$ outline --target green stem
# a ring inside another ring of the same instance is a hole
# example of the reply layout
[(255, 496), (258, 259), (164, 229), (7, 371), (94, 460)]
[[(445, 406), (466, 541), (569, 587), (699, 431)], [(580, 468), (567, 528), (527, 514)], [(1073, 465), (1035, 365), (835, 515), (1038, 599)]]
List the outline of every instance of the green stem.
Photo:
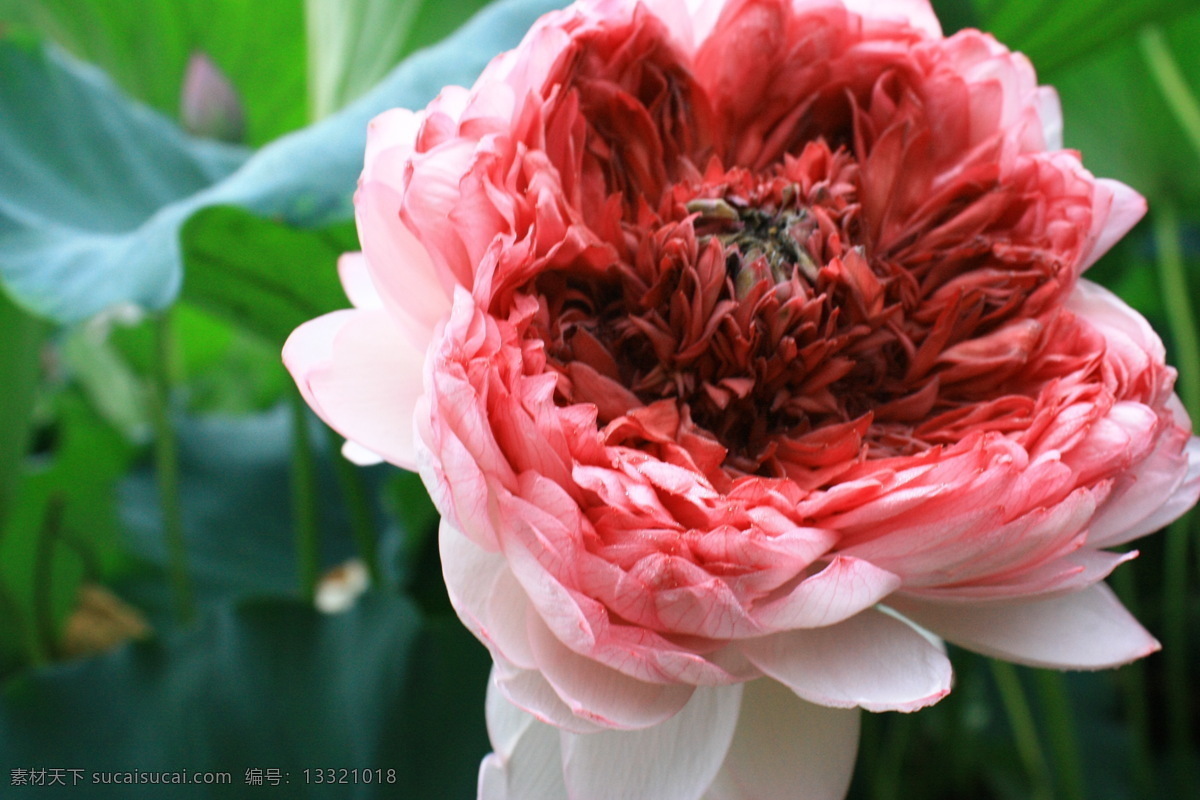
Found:
[(955, 690), (958, 699), (951, 698), (945, 709), (947, 724), (945, 740), (955, 744), (946, 767), (950, 775), (950, 797), (969, 797), (972, 793), (978, 766), (969, 758), (969, 754), (976, 752), (975, 745), (976, 737), (968, 725), (966, 713), (970, 698), (979, 678), (979, 667), (983, 663), (979, 655), (960, 652), (951, 654), (955, 673)]
[[(1164, 654), (1168, 696), (1168, 732), (1172, 757), (1176, 765), (1177, 792), (1182, 796), (1193, 796), (1197, 790), (1194, 772), (1190, 723), (1190, 684), (1187, 668), (1187, 564), (1189, 539), (1194, 526), (1194, 515), (1177, 521), (1168, 529), (1164, 583)], [(1200, 342), (1197, 335), (1196, 316), (1192, 309), (1180, 244), (1179, 225), (1175, 208), (1168, 201), (1156, 204), (1155, 227), (1160, 281), (1176, 355), (1175, 362), (1186, 366), (1179, 378), (1178, 392), (1192, 420), (1200, 420), (1200, 373), (1194, 367), (1200, 363)], [(1170, 110), (1182, 128), (1192, 148), (1200, 160), (1200, 101), (1187, 83), (1160, 28), (1152, 26), (1143, 30), (1139, 42), (1151, 72)]]
[(878, 761), (878, 767), (873, 773), (872, 793), (874, 800), (897, 800), (904, 785), (903, 776), (903, 765), (908, 743), (911, 721), (911, 715), (894, 713), (887, 715), (881, 754)]
[(42, 651), (36, 634), (27, 623), (25, 611), (18, 602), (9, 587), (0, 577), (0, 611), (14, 638), (23, 644), (29, 664), (35, 666), (42, 664), (46, 661), (46, 654)]
[[(1127, 722), (1131, 741), (1129, 756), (1133, 797), (1147, 798), (1155, 796), (1155, 772), (1152, 760), (1152, 746), (1147, 706), (1149, 691), (1144, 663), (1137, 661), (1120, 669), (1117, 674), (1123, 699), (1124, 716)], [(1112, 581), (1123, 603), (1135, 616), (1139, 616), (1139, 605), (1132, 570), (1120, 569), (1113, 574)]]
[(1052, 778), (1041, 747), (1030, 708), (1016, 668), (1010, 663), (991, 659), (992, 673), (1005, 709), (1018, 753), (1031, 783), (1031, 800), (1053, 800), (1054, 796)]
[(154, 444), (155, 470), (162, 511), (164, 535), (168, 551), (170, 579), (177, 620), (182, 624), (188, 624), (195, 616), (195, 607), (187, 556), (183, 522), (178, 447), (176, 433), (171, 423), (169, 408), (172, 380), (173, 342), (169, 312), (162, 312), (152, 320), (156, 348), (150, 403), (151, 418), (155, 436)]
[(298, 392), (290, 393), (293, 435), (291, 473), (292, 483), (292, 504), (298, 565), (302, 596), (310, 603), (314, 600), (319, 576), (319, 539), (316, 489), (317, 485), (316, 468), (305, 405)]
[(84, 581), (92, 582), (101, 581), (102, 571), (99, 560), (90, 543), (81, 540), (64, 529), (60, 534), (58, 539), (59, 543), (65, 546), (77, 556), (82, 564)]
[[(1155, 206), (1155, 233), (1159, 257), (1158, 261), (1159, 277), (1170, 330), (1175, 350), (1174, 362), (1191, 367), (1200, 363), (1200, 341), (1180, 244), (1178, 214), (1172, 203), (1160, 200)], [(1143, 55), (1168, 107), (1183, 130), (1198, 159), (1200, 159), (1200, 101), (1189, 86), (1161, 29), (1150, 25), (1142, 31), (1139, 40)], [(1178, 380), (1178, 392), (1192, 420), (1200, 420), (1200, 372), (1193, 368), (1183, 369)], [(1172, 589), (1186, 591), (1186, 572), (1182, 563), (1186, 556), (1186, 540), (1189, 535), (1186, 525), (1181, 522), (1172, 527), (1171, 535), (1178, 540), (1170, 549), (1169, 565), (1174, 563), (1178, 572)], [(1181, 593), (1168, 596), (1167, 607), (1182, 615)]]
[(1167, 696), (1168, 738), (1180, 781), (1190, 784), (1194, 781), (1191, 768), (1192, 756), (1190, 708), (1191, 696), (1188, 656), (1187, 583), (1190, 518), (1185, 516), (1167, 528), (1164, 573), (1163, 600), (1163, 655)]
[(336, 454), (333, 459), (336, 475), (347, 507), (349, 511), (352, 531), (360, 555), (366, 567), (373, 586), (382, 586), (382, 578), (377, 549), (377, 537), (372, 521), (372, 514), (360, 472), (349, 461)]
[(1163, 199), (1156, 203), (1153, 218), (1153, 225), (1157, 254), (1157, 269), (1168, 326), (1175, 351), (1174, 361), (1185, 366), (1178, 378), (1178, 391), (1186, 409), (1193, 419), (1200, 419), (1200, 372), (1194, 366), (1200, 364), (1200, 338), (1197, 334), (1196, 317), (1192, 304), (1181, 245), (1181, 231), (1177, 209), (1171, 201)]
[(0, 290), (0, 376), (3, 380), (3, 388), (0, 392), (0, 469), (0, 533), (4, 531), (4, 526), (15, 500), (32, 429), (32, 414), (40, 374), (42, 343), (48, 327), (43, 322), (26, 313)]
[[(1176, 764), (1178, 778), (1182, 784), (1192, 784), (1191, 763), (1190, 679), (1188, 668), (1188, 634), (1187, 625), (1190, 522), (1185, 516), (1167, 529), (1163, 584), (1163, 619), (1164, 661), (1169, 701), (1167, 708), (1170, 749)], [(1162, 201), (1155, 207), (1154, 224), (1158, 270), (1169, 326), (1176, 349), (1178, 363), (1189, 365), (1200, 364), (1200, 345), (1197, 341), (1195, 319), (1189, 297), (1181, 245), (1181, 233), (1177, 211), (1170, 201)], [(1200, 374), (1194, 369), (1183, 369), (1179, 379), (1179, 392), (1191, 419), (1200, 419)]]
[(1200, 158), (1200, 103), (1189, 87), (1171, 51), (1165, 36), (1159, 26), (1149, 26), (1140, 31), (1139, 42), (1143, 56), (1168, 106), (1183, 129), (1187, 138)]
[[(872, 800), (876, 800), (878, 792), (876, 790), (877, 777), (880, 771), (879, 767), (881, 744), (881, 730), (887, 720), (886, 714), (861, 713), (860, 718), (861, 724), (857, 758), (855, 768), (855, 782), (861, 784), (864, 778), (873, 782), (869, 785)], [(866, 793), (860, 792), (855, 795)]]
[(38, 532), (35, 551), (33, 591), (34, 621), (40, 650), (52, 659), (57, 652), (59, 636), (54, 616), (53, 599), (53, 570), (55, 547), (61, 531), (65, 508), (65, 500), (61, 494), (56, 493), (48, 499), (44, 518)]
[(1035, 674), (1039, 700), (1044, 711), (1050, 747), (1056, 766), (1058, 792), (1055, 797), (1065, 800), (1087, 800), (1082, 765), (1075, 733), (1072, 710), (1065, 687), (1064, 676), (1060, 673), (1047, 670), (1037, 670)]

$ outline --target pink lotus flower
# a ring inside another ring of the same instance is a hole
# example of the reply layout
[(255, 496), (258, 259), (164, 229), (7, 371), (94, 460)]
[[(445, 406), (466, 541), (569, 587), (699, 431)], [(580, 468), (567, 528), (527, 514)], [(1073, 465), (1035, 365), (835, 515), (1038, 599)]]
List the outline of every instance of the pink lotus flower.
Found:
[(1159, 647), (1101, 581), (1132, 554), (1107, 551), (1179, 517), (1200, 494), (1200, 447), (1174, 394), (1161, 343), (1140, 315), (1080, 275), (1144, 214), (1144, 200), (1123, 184), (1094, 178), (1061, 143), (1058, 101), (1023, 58), (976, 30), (945, 38), (924, 0), (592, 1), (543, 17), (516, 50), (497, 57), (471, 90), (449, 87), (423, 111), (391, 110), (372, 122), (356, 205), (363, 251), (339, 265), (354, 308), (298, 328), (283, 355), (312, 408), (349, 439), (348, 456), (419, 469), (443, 517), (440, 549), (455, 609), (495, 657), (488, 716), (494, 751), (480, 769), (481, 798), (838, 798), (846, 791), (857, 745), (858, 709), (914, 711), (948, 694), (952, 674), (940, 640), (1027, 665), (1091, 669), (1126, 663)]

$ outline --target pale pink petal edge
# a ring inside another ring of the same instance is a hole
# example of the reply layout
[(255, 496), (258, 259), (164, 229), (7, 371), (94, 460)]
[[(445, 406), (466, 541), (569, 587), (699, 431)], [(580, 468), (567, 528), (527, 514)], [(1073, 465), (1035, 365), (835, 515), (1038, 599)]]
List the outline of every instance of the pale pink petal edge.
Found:
[(343, 436), (396, 465), (409, 470), (416, 470), (414, 410), (422, 389), (423, 356), (399, 332), (384, 310), (346, 310), (331, 313), (303, 324), (293, 332), (284, 345), (282, 358), (306, 401), (318, 416)]
[(1160, 649), (1159, 643), (1134, 619), (1105, 584), (1099, 583), (1075, 593), (1040, 601), (963, 604), (959, 603), (940, 603), (900, 596), (888, 599), (890, 605), (912, 620), (949, 641), (986, 655), (1036, 667), (1089, 670), (1114, 667), (1139, 659)]
[(767, 675), (787, 686), (804, 700), (821, 705), (843, 708), (860, 707), (872, 711), (895, 710), (909, 712), (935, 703), (950, 692), (952, 671), (950, 663), (941, 649), (904, 621), (875, 609), (869, 609), (836, 625), (827, 627), (792, 631), (742, 642), (740, 647), (750, 661)]

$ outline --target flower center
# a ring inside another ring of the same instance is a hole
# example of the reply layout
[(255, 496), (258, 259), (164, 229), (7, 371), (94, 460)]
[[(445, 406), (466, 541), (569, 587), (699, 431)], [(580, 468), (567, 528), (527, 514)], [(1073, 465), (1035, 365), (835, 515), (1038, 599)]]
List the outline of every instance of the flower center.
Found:
[(900, 280), (875, 274), (860, 239), (856, 163), (844, 149), (834, 151), (820, 141), (763, 175), (740, 169), (710, 172), (701, 182), (682, 182), (666, 190), (656, 213), (644, 210), (637, 224), (624, 224), (628, 256), (598, 275), (584, 270), (546, 272), (533, 282), (547, 312), (538, 325), (551, 368), (561, 373), (560, 401), (596, 403), (601, 423), (628, 432), (627, 418), (642, 419), (666, 403), (684, 428), (724, 450), (721, 466), (731, 474), (789, 474), (789, 465), (823, 460), (830, 436), (853, 457), (871, 421), (871, 407), (898, 388), (885, 385), (896, 360), (887, 344), (896, 337), (886, 329), (898, 314)]
[(645, 199), (606, 206), (613, 218), (596, 221), (617, 257), (605, 265), (583, 260), (539, 272), (522, 290), (536, 297), (539, 309), (526, 335), (543, 342), (547, 368), (558, 373), (557, 403), (595, 403), (605, 442), (655, 452), (661, 458), (688, 461), (716, 483), (748, 475), (784, 477), (810, 488), (824, 484), (859, 459), (905, 455), (959, 439), (966, 414), (972, 426), (1006, 430), (1028, 418), (1036, 392), (1015, 377), (1048, 341), (1043, 322), (1008, 323), (1017, 310), (1029, 317), (1060, 289), (1056, 263), (1035, 248), (1017, 248), (981, 235), (949, 250), (912, 255), (904, 238), (877, 250), (863, 212), (862, 166), (850, 151), (819, 139), (763, 171), (713, 165), (664, 188), (654, 208)]
[(783, 193), (784, 208), (760, 208), (749, 206), (739, 198), (697, 199), (686, 203), (686, 210), (697, 215), (694, 225), (702, 247), (713, 238), (720, 242), (726, 258), (726, 268), (733, 281), (736, 296), (743, 301), (757, 283), (768, 280), (779, 286), (787, 286), (797, 269), (809, 285), (816, 285), (819, 269), (805, 246), (817, 223), (807, 208), (795, 205), (797, 187), (789, 184)]

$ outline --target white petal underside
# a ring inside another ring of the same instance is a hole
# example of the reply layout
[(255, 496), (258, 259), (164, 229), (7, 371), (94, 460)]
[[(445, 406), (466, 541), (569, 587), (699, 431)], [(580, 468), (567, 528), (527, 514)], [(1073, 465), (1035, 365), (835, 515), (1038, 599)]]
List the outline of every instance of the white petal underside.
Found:
[(856, 709), (836, 709), (804, 702), (779, 682), (761, 678), (745, 685), (737, 729), (724, 764), (704, 800), (842, 800), (851, 781), (857, 751), (861, 712)]
[(1118, 666), (1145, 656), (1159, 649), (1159, 644), (1129, 613), (1105, 584), (1098, 583), (1080, 591), (1053, 599), (1027, 602), (966, 603), (939, 603), (898, 596), (889, 599), (889, 604), (914, 621), (949, 641), (983, 654), (1031, 666), (1065, 669), (1100, 669)]
[(608, 731), (592, 734), (562, 734), (564, 773), (569, 798), (576, 800), (699, 800), (711, 783), (726, 756), (738, 720), (742, 691), (742, 685), (699, 688), (682, 711), (658, 726), (638, 731)]

